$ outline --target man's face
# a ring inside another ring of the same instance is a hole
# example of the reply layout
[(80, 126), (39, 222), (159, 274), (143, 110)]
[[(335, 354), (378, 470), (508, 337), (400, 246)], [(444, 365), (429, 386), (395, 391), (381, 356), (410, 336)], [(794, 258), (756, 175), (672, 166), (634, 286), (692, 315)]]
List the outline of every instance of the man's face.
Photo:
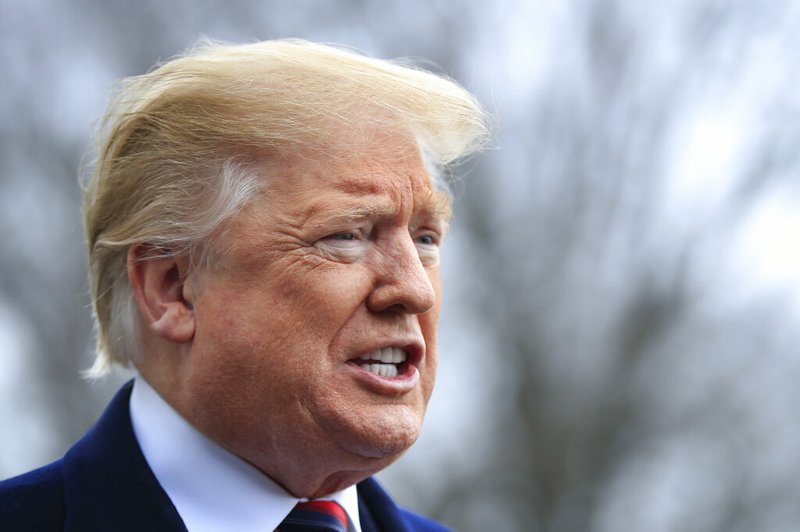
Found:
[(358, 150), (359, 156), (326, 157), (310, 152), (264, 164), (265, 188), (227, 228), (222, 239), (231, 247), (219, 269), (197, 273), (196, 326), (185, 382), (190, 393), (187, 405), (190, 420), (226, 447), (265, 470), (275, 468), (274, 460), (290, 461), (320, 455), (389, 463), (416, 441), (434, 382), (436, 365), (436, 330), (440, 303), (439, 248), (446, 225), (449, 207), (446, 197), (433, 186), (416, 150), (389, 138), (380, 139), (380, 149)]

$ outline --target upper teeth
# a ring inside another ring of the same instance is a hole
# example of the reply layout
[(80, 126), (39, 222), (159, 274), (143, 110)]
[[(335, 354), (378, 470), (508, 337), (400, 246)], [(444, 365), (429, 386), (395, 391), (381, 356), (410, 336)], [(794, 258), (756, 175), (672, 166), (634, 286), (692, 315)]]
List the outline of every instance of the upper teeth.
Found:
[(397, 364), (405, 361), (407, 355), (403, 349), (396, 347), (386, 347), (360, 357), (364, 360), (373, 360), (388, 364)]

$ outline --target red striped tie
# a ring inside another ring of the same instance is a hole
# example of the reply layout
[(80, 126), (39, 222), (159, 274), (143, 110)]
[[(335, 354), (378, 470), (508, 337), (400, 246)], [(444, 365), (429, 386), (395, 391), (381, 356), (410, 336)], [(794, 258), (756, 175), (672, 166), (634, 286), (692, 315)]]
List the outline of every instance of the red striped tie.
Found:
[(337, 502), (324, 500), (317, 500), (297, 504), (276, 530), (280, 532), (348, 532), (348, 518), (344, 509)]

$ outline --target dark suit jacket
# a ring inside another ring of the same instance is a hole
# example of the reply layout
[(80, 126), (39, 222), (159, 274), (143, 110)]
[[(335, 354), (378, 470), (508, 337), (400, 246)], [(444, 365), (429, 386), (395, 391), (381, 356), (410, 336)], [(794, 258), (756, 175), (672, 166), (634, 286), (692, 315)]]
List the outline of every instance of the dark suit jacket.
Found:
[[(133, 433), (128, 406), (132, 386), (129, 382), (116, 395), (96, 425), (59, 460), (42, 468), (0, 483), (0, 530), (17, 532), (30, 531), (42, 532), (65, 531), (85, 532), (104, 531), (114, 532), (135, 531), (186, 531), (185, 526), (175, 508), (147, 464)], [(402, 531), (439, 532), (447, 530), (434, 522), (397, 507), (374, 479), (369, 478), (358, 485), (360, 519), (363, 532), (387, 532)]]

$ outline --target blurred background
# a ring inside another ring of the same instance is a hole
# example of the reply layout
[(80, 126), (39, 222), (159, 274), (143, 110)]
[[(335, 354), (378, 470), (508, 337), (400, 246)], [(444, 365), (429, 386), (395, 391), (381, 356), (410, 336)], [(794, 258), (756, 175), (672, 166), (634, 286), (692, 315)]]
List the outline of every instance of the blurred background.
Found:
[(789, 0), (682, 0), (643, 3), (635, 0), (380, 1), (92, 0), (2, 0), (0, 12), (0, 478), (14, 475), (56, 458), (94, 421), (125, 374), (101, 383), (85, 382), (78, 371), (89, 366), (93, 344), (87, 293), (77, 171), (115, 78), (140, 74), (206, 36), (237, 42), (292, 36), (349, 45), (380, 57), (413, 56), (471, 89), (495, 116), (493, 148), (460, 168), (455, 219), (445, 250), (446, 301), (442, 324), (440, 376), (420, 443), (380, 477), (400, 502), (462, 531), (788, 531), (800, 528), (797, 479), (800, 468), (800, 128), (800, 3)]

